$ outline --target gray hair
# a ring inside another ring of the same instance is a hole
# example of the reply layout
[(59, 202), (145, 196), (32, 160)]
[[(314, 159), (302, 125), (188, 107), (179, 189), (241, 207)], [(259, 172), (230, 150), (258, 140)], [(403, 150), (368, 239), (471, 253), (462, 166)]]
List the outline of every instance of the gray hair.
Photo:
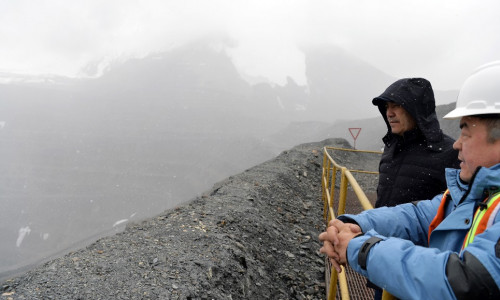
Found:
[(488, 131), (488, 141), (489, 143), (493, 143), (500, 139), (500, 114), (486, 114), (482, 115), (478, 115), (474, 116), (482, 120), (486, 126)]

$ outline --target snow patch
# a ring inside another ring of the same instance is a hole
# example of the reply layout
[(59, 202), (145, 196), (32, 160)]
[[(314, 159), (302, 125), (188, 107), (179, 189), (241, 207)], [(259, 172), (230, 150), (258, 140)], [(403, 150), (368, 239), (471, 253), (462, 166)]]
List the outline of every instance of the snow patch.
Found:
[(16, 246), (19, 247), (20, 247), (25, 237), (31, 233), (31, 230), (29, 226), (25, 226), (27, 227), (21, 227), (19, 230), (18, 237), (16, 242)]

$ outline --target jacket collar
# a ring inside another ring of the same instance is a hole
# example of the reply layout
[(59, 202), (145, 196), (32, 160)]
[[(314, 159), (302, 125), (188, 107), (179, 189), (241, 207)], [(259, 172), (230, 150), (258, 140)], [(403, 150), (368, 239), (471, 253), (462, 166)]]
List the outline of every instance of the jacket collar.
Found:
[(500, 186), (500, 163), (489, 168), (483, 167), (478, 168), (469, 184), (464, 183), (459, 179), (460, 170), (447, 168), (446, 171), (446, 179), (448, 187), (454, 203), (457, 205), (464, 200), (465, 202), (472, 201), (482, 201), (487, 195), (490, 190), (497, 190)]
[(416, 128), (411, 130), (404, 132), (402, 136), (400, 135), (396, 135), (389, 131), (382, 139), (384, 143), (387, 147), (391, 147), (392, 144), (398, 143), (402, 145), (409, 143), (411, 143), (417, 141), (421, 141), (425, 143), (425, 138), (421, 132), (418, 128)]

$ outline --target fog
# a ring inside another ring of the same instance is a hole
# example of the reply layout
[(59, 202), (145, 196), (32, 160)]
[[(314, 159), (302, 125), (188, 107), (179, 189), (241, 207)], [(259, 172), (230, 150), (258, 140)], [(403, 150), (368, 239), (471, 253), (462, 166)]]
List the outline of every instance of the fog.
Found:
[[(48, 1), (44, 7), (19, 0), (18, 4), (6, 3), (0, 14), (2, 47), (0, 51), (0, 196), (2, 207), (0, 222), (0, 279), (25, 270), (43, 261), (86, 245), (102, 236), (119, 232), (129, 223), (153, 216), (202, 195), (216, 182), (262, 162), (297, 144), (333, 137), (345, 138), (352, 143), (348, 127), (363, 127), (357, 142), (358, 148), (379, 150), (386, 127), (370, 100), (401, 76), (422, 76), (433, 81), (438, 105), (455, 102), (460, 84), (476, 65), (490, 60), (498, 51), (498, 34), (463, 51), (462, 39), (473, 33), (468, 31), (458, 38), (456, 32), (441, 42), (431, 33), (432, 25), (413, 24), (425, 14), (414, 6), (415, 14), (403, 8), (394, 20), (400, 22), (406, 13), (410, 21), (400, 31), (389, 34), (386, 20), (373, 27), (386, 32), (364, 31), (374, 11), (380, 14), (396, 13), (363, 0), (355, 7), (344, 1), (319, 1), (314, 6), (302, 1), (271, 1), (269, 6), (242, 1), (213, 1), (210, 7), (191, 0), (182, 5), (172, 1), (147, 1), (140, 8), (129, 0), (117, 5), (110, 1), (99, 7), (93, 1), (71, 3)], [(474, 28), (483, 23), (463, 14), (473, 2), (461, 1), (448, 11), (440, 4), (423, 19), (437, 25), (439, 11), (448, 24), (435, 30), (442, 33), (465, 19)], [(420, 49), (408, 47), (423, 41), (435, 42), (435, 53), (428, 53), (428, 45)], [(357, 25), (350, 19), (356, 12), (367, 18)], [(426, 29), (415, 35), (404, 35), (408, 27)], [(451, 71), (451, 65), (461, 65)]]
[[(438, 90), (458, 89), (470, 72), (479, 65), (498, 59), (500, 19), (497, 14), (500, 4), (497, 0), (444, 0), (440, 1), (360, 0), (282, 0), (260, 1), (234, 0), (147, 0), (139, 2), (135, 0), (116, 1), (76, 0), (69, 2), (58, 0), (34, 1), (21, 0), (17, 1), (1, 1), (0, 20), (0, 72), (23, 74), (53, 74), (75, 77), (100, 75), (112, 63), (133, 58), (142, 58), (153, 53), (170, 50), (210, 34), (225, 34), (231, 41), (226, 50), (239, 72), (280, 84), (285, 84), (288, 75), (299, 84), (307, 84), (305, 56), (301, 47), (313, 45), (334, 45), (395, 77), (421, 76), (428, 78)], [(12, 80), (8, 76), (2, 80)]]
[[(331, 137), (331, 126), (344, 120), (376, 117), (379, 110), (371, 105), (371, 99), (395, 79), (333, 47), (309, 49), (307, 55), (309, 86), (300, 86), (291, 79), (284, 86), (264, 83), (251, 85), (241, 77), (227, 55), (216, 46), (224, 42), (216, 39), (202, 39), (171, 51), (117, 64), (101, 77), (94, 79), (71, 79), (56, 77), (35, 83), (29, 81), (21, 84), (0, 85), (0, 136), (2, 219), (0, 269), (6, 274), (91, 242), (103, 235), (119, 232), (127, 223), (140, 221), (201, 195), (216, 182), (271, 158), (294, 145)], [(358, 143), (378, 143), (385, 132), (382, 118), (375, 118), (380, 130), (370, 136), (360, 135)], [(349, 138), (348, 125), (336, 125), (343, 130), (337, 137)], [(356, 84), (362, 84), (366, 89), (356, 89)], [(367, 113), (361, 113), (359, 107), (365, 108)]]

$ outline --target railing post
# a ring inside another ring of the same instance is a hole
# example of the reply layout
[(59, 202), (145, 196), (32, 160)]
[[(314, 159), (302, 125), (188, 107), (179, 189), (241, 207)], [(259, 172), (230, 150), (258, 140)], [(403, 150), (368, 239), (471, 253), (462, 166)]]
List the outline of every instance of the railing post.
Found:
[[(332, 164), (331, 168), (330, 192), (329, 190), (330, 199), (330, 203), (329, 210), (332, 210), (335, 198), (335, 190), (336, 178), (337, 170), (336, 166)], [(327, 225), (333, 216), (329, 214), (328, 213)]]
[(388, 292), (385, 290), (383, 290), (382, 299), (383, 300), (395, 300), (396, 298)]
[(339, 202), (337, 214), (340, 215), (345, 213), (346, 202), (347, 192), (347, 187), (348, 181), (346, 175), (347, 170), (344, 166), (341, 169), (341, 178), (339, 196)]
[(332, 268), (328, 258), (326, 258), (327, 262), (326, 263), (330, 266), (329, 271), (330, 269), (330, 275), (329, 288), (327, 294), (327, 300), (335, 300), (337, 292), (337, 287), (338, 275), (337, 271), (333, 268)]
[(325, 220), (327, 219), (328, 207), (328, 199), (326, 195), (328, 188), (328, 183), (327, 170), (329, 167), (329, 161), (327, 157), (327, 153), (325, 148), (324, 153), (323, 160), (322, 175), (321, 179), (322, 187), (322, 199), (324, 203), (323, 218)]
[(340, 299), (345, 300), (349, 300), (350, 298), (347, 281), (346, 274), (346, 270), (344, 266), (341, 266), (343, 275), (339, 277), (340, 295), (341, 295)]

